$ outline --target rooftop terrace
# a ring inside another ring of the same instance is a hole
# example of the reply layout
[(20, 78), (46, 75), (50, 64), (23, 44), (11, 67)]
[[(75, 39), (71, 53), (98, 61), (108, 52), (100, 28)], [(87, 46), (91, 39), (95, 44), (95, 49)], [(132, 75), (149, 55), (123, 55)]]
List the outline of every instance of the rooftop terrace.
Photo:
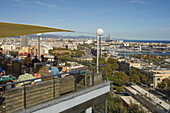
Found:
[[(96, 73), (96, 67), (87, 68), (79, 70), (74, 70), (63, 74), (67, 75), (66, 77), (62, 78), (57, 78), (54, 76), (47, 76), (41, 77), (42, 81), (43, 82), (37, 83), (34, 85), (26, 85), (26, 84), (22, 87), (13, 88), (5, 91), (5, 93), (1, 98), (1, 112), (8, 112), (6, 113), (15, 112), (44, 112), (50, 110), (52, 110), (49, 112), (72, 112), (77, 111), (81, 112), (87, 109), (88, 108), (93, 106), (98, 103), (107, 99), (108, 97), (108, 93), (110, 90), (110, 84), (107, 80), (107, 65), (102, 65), (102, 69), (100, 73)], [(22, 81), (20, 82), (15, 82), (13, 83), (0, 85), (1, 87), (5, 87), (11, 85), (13, 85), (19, 83), (24, 83), (27, 81)], [(28, 81), (32, 81), (36, 79), (30, 79), (32, 80), (26, 80)]]

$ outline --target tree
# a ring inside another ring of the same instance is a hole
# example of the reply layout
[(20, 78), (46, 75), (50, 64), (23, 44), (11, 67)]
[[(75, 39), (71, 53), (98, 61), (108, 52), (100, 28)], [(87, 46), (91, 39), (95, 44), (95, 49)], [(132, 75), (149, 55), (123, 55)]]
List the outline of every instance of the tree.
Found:
[(163, 79), (161, 83), (158, 83), (158, 86), (156, 87), (158, 87), (165, 90), (169, 88), (167, 87), (170, 87), (170, 80), (168, 78), (164, 78), (166, 79)]
[(79, 51), (77, 51), (75, 55), (75, 57), (81, 57), (83, 54), (83, 52)]
[(110, 64), (107, 63), (107, 72), (108, 76), (112, 74), (112, 70)]
[(66, 48), (59, 48), (53, 47), (53, 50), (69, 50)]
[[(127, 107), (123, 106), (123, 102), (121, 98), (118, 96), (116, 96), (111, 93), (109, 93), (109, 95), (107, 107), (108, 111), (106, 112), (111, 113), (145, 113), (143, 109), (138, 105), (137, 104), (133, 104), (131, 103), (129, 107), (130, 108), (125, 108)], [(99, 103), (101, 104), (95, 105), (95, 106), (94, 108), (101, 112), (104, 112), (104, 102)]]
[(131, 67), (130, 70), (130, 75), (135, 74), (137, 74), (137, 70), (133, 67)]
[(114, 76), (119, 78), (126, 83), (129, 83), (129, 77), (122, 71), (118, 72), (116, 72), (115, 71)]
[(10, 51), (9, 53), (11, 56), (18, 55), (18, 52), (16, 51)]
[(140, 108), (138, 104), (131, 103), (128, 109), (128, 113), (145, 113), (145, 112), (141, 107)]
[(119, 96), (115, 96), (111, 93), (109, 94), (108, 103), (108, 113), (127, 113), (127, 109), (123, 106), (121, 98)]
[(130, 77), (129, 77), (131, 82), (138, 83), (140, 83), (139, 73), (137, 71), (134, 67), (131, 67), (130, 70)]
[(123, 86), (124, 84), (124, 80), (123, 82), (120, 78), (114, 77), (110, 78), (110, 81), (112, 81), (114, 85), (119, 86)]
[(148, 78), (146, 75), (142, 74), (141, 77), (141, 82), (145, 84), (147, 84)]
[(110, 65), (112, 70), (115, 70), (119, 68), (118, 61), (117, 60), (113, 58), (109, 58), (107, 61)]
[(164, 78), (166, 79), (163, 79), (161, 83), (158, 83), (157, 87), (161, 89), (161, 91), (165, 93), (165, 94), (169, 96), (170, 94), (170, 80), (168, 78)]
[(148, 79), (147, 84), (149, 87), (150, 85), (152, 82), (152, 81)]
[[(108, 76), (112, 74), (112, 72), (111, 65), (104, 59), (106, 58), (101, 58), (101, 65), (106, 64), (107, 64), (107, 71)], [(106, 67), (101, 67), (103, 73), (105, 73), (106, 71), (106, 69), (105, 71)], [(97, 58), (94, 58), (92, 62), (97, 63)], [(99, 63), (100, 65), (100, 61), (99, 59)]]
[(107, 57), (107, 54), (106, 53), (102, 56)]
[(123, 92), (124, 91), (124, 87), (122, 86), (113, 86), (113, 89), (117, 91), (118, 92)]
[(71, 57), (74, 57), (76, 55), (73, 53), (71, 53)]
[(133, 74), (131, 75), (130, 76), (130, 81), (136, 83), (140, 83), (140, 79), (139, 76), (135, 75), (137, 74)]

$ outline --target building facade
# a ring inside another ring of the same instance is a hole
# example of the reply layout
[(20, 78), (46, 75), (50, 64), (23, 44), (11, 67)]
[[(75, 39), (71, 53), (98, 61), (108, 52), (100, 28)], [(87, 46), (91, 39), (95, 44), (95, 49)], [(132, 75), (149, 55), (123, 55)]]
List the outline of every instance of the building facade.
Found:
[(158, 83), (162, 82), (163, 79), (168, 78), (170, 79), (170, 70), (160, 70), (158, 71), (153, 71), (154, 75), (153, 73), (153, 87), (156, 88), (158, 84)]
[(28, 47), (28, 36), (26, 35), (22, 36), (21, 37), (21, 47)]

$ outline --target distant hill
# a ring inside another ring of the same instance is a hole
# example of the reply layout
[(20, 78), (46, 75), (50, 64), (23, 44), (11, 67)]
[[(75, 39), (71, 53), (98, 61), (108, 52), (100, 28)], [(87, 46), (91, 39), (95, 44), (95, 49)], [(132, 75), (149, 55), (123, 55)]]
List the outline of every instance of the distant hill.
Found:
[[(46, 34), (41, 36), (43, 38), (57, 38), (70, 39), (68, 38), (73, 39), (80, 39), (85, 38), (89, 39), (90, 38), (94, 39), (96, 37), (84, 36), (68, 36), (54, 35), (50, 34)], [(30, 38), (36, 38), (38, 36), (34, 35), (29, 35)]]
[(147, 43), (170, 43), (170, 40), (122, 40), (125, 42), (134, 42)]
[[(45, 38), (53, 38), (60, 39), (58, 38), (63, 39), (91, 39), (89, 38), (93, 39), (96, 39), (96, 37), (86, 36), (81, 35), (79, 36), (64, 36), (58, 35), (48, 34), (44, 34), (40, 37)], [(154, 43), (152, 42), (159, 43), (170, 43), (170, 40), (131, 40), (120, 38), (112, 38), (112, 40), (123, 40), (125, 42), (135, 42), (148, 43), (146, 42), (150, 43)], [(34, 35), (27, 35), (31, 38), (37, 38), (37, 35), (33, 34)], [(11, 37), (14, 38), (20, 38), (20, 36), (15, 36), (17, 37)], [(102, 40), (105, 40), (105, 37), (102, 37)]]
[[(81, 35), (77, 36), (64, 36), (58, 35), (48, 34), (44, 34), (40, 37), (45, 38), (54, 38), (58, 39), (56, 38), (60, 39), (58, 38), (67, 39), (91, 39), (89, 38), (93, 39), (96, 39), (96, 37), (88, 36)], [(33, 34), (34, 35), (27, 35), (31, 38), (37, 38), (37, 35)], [(112, 38), (112, 40), (126, 40), (124, 39), (116, 38)], [(20, 38), (20, 36), (15, 36), (17, 37), (10, 37), (13, 38)], [(102, 37), (102, 40), (105, 40), (105, 37)]]

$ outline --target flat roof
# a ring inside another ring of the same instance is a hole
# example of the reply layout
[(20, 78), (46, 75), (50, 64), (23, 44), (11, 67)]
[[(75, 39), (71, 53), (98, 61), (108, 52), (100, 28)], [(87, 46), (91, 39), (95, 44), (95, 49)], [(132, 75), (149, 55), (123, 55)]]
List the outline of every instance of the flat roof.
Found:
[(154, 74), (153, 77), (169, 77), (170, 75), (170, 73), (162, 73), (158, 74)]
[(170, 73), (170, 70), (154, 70), (153, 72), (166, 73)]
[(10, 23), (0, 22), (0, 38), (11, 37), (16, 36), (20, 36), (34, 34), (40, 33), (55, 32), (72, 32), (74, 31), (61, 29), (56, 28), (41, 26), (32, 25), (22, 24), (14, 23)]
[[(147, 97), (150, 97), (152, 99), (153, 102), (157, 103), (157, 104), (160, 104), (160, 106), (162, 106), (164, 109), (169, 110), (170, 109), (170, 105), (169, 104), (156, 97), (157, 97), (137, 85), (133, 85), (131, 87), (138, 91), (140, 93), (147, 96)], [(161, 103), (161, 104), (160, 103)]]
[(130, 87), (124, 87), (132, 93), (136, 95), (138, 92)]
[(129, 105), (132, 103), (136, 104), (140, 106), (141, 106), (144, 111), (149, 112), (149, 110), (147, 109), (137, 101), (131, 96), (120, 96), (122, 99), (123, 100)]
[(139, 102), (138, 102), (133, 98), (130, 96), (119, 96), (129, 105), (131, 104), (129, 103), (134, 103), (139, 105)]

